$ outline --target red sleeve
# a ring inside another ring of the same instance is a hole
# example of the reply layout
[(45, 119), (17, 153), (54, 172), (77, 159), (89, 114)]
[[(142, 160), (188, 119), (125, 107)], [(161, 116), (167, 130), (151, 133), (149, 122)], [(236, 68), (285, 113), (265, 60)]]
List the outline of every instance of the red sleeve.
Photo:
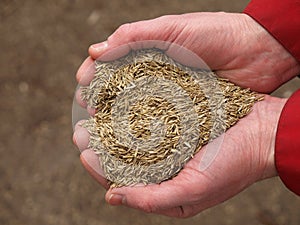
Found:
[[(280, 117), (277, 129), (275, 148), (275, 164), (279, 175), (284, 184), (292, 191), (300, 196), (300, 90), (299, 90), (291, 96), (284, 107)], [(246, 8), (244, 12), (253, 18), (267, 30), (300, 62), (300, 0), (252, 0)]]
[(273, 35), (300, 63), (300, 0), (252, 0), (248, 5), (244, 11), (244, 12), (250, 16), (254, 19)]
[(300, 195), (300, 89), (292, 95), (288, 100), (282, 111), (279, 121), (277, 129), (277, 133), (275, 147), (275, 162), (278, 174), (285, 185), (296, 194)]

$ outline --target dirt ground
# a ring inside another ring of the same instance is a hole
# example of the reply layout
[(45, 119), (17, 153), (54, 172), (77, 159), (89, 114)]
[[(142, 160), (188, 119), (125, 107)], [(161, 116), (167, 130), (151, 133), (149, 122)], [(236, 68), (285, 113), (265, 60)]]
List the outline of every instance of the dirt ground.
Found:
[[(87, 55), (87, 49), (90, 44), (104, 40), (121, 24), (128, 22), (156, 17), (161, 15), (197, 11), (223, 11), (240, 12), (246, 5), (248, 1), (242, 0), (189, 0), (185, 1), (175, 0), (170, 1), (164, 0), (141, 1), (137, 0), (92, 0), (88, 1), (80, 0), (41, 1), (35, 0), (18, 1), (14, 0), (0, 0), (0, 99), (1, 105), (0, 116), (1, 120), (0, 133), (0, 225), (84, 225), (143, 225), (172, 224), (239, 225), (300, 225), (300, 199), (287, 190), (277, 178), (258, 183), (232, 199), (218, 206), (208, 210), (190, 219), (182, 220), (147, 214), (124, 207), (111, 207), (104, 202), (104, 190), (88, 175), (79, 162), (79, 152), (72, 143), (71, 109), (74, 91), (76, 86), (75, 75), (77, 69)], [(275, 93), (280, 96), (289, 96), (300, 84), (299, 80), (291, 82)]]

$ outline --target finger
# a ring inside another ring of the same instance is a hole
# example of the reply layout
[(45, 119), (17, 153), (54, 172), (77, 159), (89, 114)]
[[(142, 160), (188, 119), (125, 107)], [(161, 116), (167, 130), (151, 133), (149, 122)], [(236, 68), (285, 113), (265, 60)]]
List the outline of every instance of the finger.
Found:
[(106, 180), (102, 169), (101, 168), (99, 158), (95, 153), (94, 151), (90, 149), (86, 149), (81, 153), (80, 158), (81, 162), (90, 175), (106, 189), (110, 188), (109, 187), (108, 181)]
[(96, 113), (96, 109), (92, 107), (88, 106), (87, 105), (87, 110), (89, 114), (89, 115), (94, 116)]
[(101, 55), (105, 54), (105, 52), (109, 50), (108, 46), (108, 42), (106, 41), (98, 43), (97, 43), (90, 46), (88, 50), (89, 54), (92, 59), (98, 59)]
[(105, 52), (101, 53), (101, 55), (98, 54), (96, 60), (103, 61), (112, 61), (120, 58), (128, 54), (132, 50), (144, 49), (155, 48), (163, 50), (165, 54), (174, 60), (182, 64), (183, 65), (195, 68), (201, 69), (210, 70), (209, 66), (194, 52), (178, 44), (164, 41), (154, 40), (144, 40), (146, 41), (130, 42), (119, 46), (114, 48), (109, 46)]
[(82, 128), (82, 127), (85, 121), (86, 123), (86, 120), (85, 120), (81, 120), (79, 121), (75, 124), (74, 131), (80, 128)]
[(87, 106), (87, 102), (82, 100), (81, 91), (81, 90), (82, 89), (78, 88), (75, 93), (75, 97), (76, 101), (79, 105), (80, 106), (87, 109), (87, 111), (90, 116), (94, 116), (96, 112), (96, 109), (88, 105)]
[(142, 210), (146, 212), (150, 212), (161, 213), (167, 215), (185, 217), (193, 213), (189, 207), (185, 207), (190, 210), (183, 213), (178, 210), (178, 206), (183, 206), (181, 205), (189, 206), (201, 201), (202, 195), (208, 192), (208, 188), (210, 181), (203, 172), (200, 172), (199, 165), (204, 154), (204, 149), (202, 150), (195, 155), (178, 175), (171, 180), (165, 181), (160, 184), (156, 184), (144, 186), (115, 188), (108, 191), (106, 195), (106, 199), (109, 204), (116, 205), (124, 204), (130, 207)]
[[(163, 17), (160, 17), (152, 20), (148, 20), (125, 24), (121, 26), (106, 40), (108, 41), (93, 45), (89, 49), (89, 54), (93, 59), (97, 59), (106, 52), (119, 46), (125, 45), (129, 43), (151, 40), (166, 41), (171, 43), (175, 40), (177, 36), (180, 32), (175, 26), (176, 22), (173, 16), (167, 16)], [(139, 48), (145, 48), (158, 47), (157, 43), (149, 41), (145, 44), (141, 44), (144, 46), (128, 46), (132, 49)]]
[[(128, 44), (122, 45), (116, 47), (107, 45), (105, 50), (103, 49), (99, 50), (98, 44), (94, 45), (93, 45), (89, 48), (89, 52), (95, 60), (104, 61), (111, 61), (122, 57), (128, 54), (130, 50), (130, 46)], [(96, 54), (90, 53), (96, 51), (93, 49), (97, 49), (98, 54)], [(101, 51), (103, 52), (98, 52)], [(101, 42), (100, 44), (102, 44)]]
[(163, 50), (167, 50), (169, 47), (170, 43), (157, 40), (143, 40), (145, 41), (127, 42), (129, 43), (120, 44), (114, 43), (116, 44), (107, 45), (105, 50), (101, 48), (102, 52), (96, 53), (98, 54), (94, 53), (97, 48), (98, 45), (102, 45), (103, 43), (96, 44), (91, 46), (89, 51), (92, 56), (98, 58), (94, 58), (95, 60), (104, 61), (110, 61), (115, 60), (124, 56), (128, 54), (131, 50), (144, 49), (153, 48), (157, 48)]
[(89, 85), (90, 82), (93, 78), (95, 73), (95, 69), (94, 60), (90, 57), (88, 57), (82, 64), (78, 70), (76, 76), (77, 81), (80, 85), (85, 86)]
[(83, 101), (82, 98), (81, 92), (81, 88), (79, 88), (76, 90), (75, 97), (77, 102), (81, 107), (86, 108), (87, 106), (87, 105), (86, 101)]
[(90, 137), (90, 135), (86, 128), (81, 127), (83, 126), (77, 125), (76, 124), (75, 129), (73, 136), (73, 141), (77, 146), (80, 151), (82, 151), (88, 148), (89, 141)]
[(192, 51), (188, 49), (181, 45), (167, 41), (155, 40), (146, 40), (130, 42), (124, 42), (124, 39), (116, 40), (113, 39), (113, 41), (108, 41), (105, 48), (100, 47), (100, 50), (96, 50), (98, 45), (102, 46), (103, 43), (96, 44), (91, 46), (89, 50), (91, 57), (100, 61), (110, 61), (115, 60), (124, 56), (128, 54), (132, 50), (142, 49), (157, 48), (162, 50), (169, 56), (174, 60), (186, 66), (202, 69), (210, 70), (209, 66), (196, 54)]
[(189, 169), (183, 169), (176, 177), (171, 180), (163, 182), (160, 184), (156, 184), (144, 186), (125, 187), (117, 188), (110, 189), (106, 194), (106, 199), (108, 203), (114, 205), (118, 205), (123, 204), (128, 206), (134, 208), (147, 212), (156, 212), (167, 209), (173, 208), (177, 206), (182, 205), (192, 204), (194, 200), (193, 197), (194, 197), (195, 189), (200, 192), (204, 192), (206, 187), (205, 183), (199, 185), (194, 182), (193, 178), (197, 172)]

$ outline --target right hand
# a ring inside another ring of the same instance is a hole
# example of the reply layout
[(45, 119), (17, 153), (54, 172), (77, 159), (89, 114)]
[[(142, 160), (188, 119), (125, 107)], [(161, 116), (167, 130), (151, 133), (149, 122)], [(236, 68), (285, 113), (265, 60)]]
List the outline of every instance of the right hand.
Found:
[(273, 91), (278, 87), (295, 76), (300, 72), (300, 66), (293, 56), (262, 27), (246, 14), (230, 13), (192, 13), (180, 15), (164, 16), (151, 20), (136, 22), (123, 25), (119, 28), (104, 42), (93, 45), (88, 49), (91, 57), (85, 62), (79, 70), (77, 77), (79, 84), (87, 67), (93, 63), (93, 59), (97, 59), (106, 52), (114, 48), (131, 42), (147, 40), (158, 40), (171, 42), (182, 46), (194, 52), (202, 58), (208, 65), (213, 70), (220, 76), (227, 78), (232, 82), (243, 87), (248, 87), (258, 92), (269, 93)]

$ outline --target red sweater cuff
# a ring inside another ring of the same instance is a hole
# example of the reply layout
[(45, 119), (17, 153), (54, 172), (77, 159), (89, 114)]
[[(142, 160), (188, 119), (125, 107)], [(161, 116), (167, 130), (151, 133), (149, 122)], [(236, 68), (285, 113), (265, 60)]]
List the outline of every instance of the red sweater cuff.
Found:
[(300, 89), (292, 95), (288, 100), (283, 109), (278, 123), (276, 139), (275, 146), (275, 163), (277, 170), (279, 176), (285, 185), (292, 191), (298, 195), (300, 195)]
[(252, 0), (248, 5), (244, 11), (244, 12), (250, 16), (254, 19), (273, 35), (300, 63), (300, 6), (300, 0)]

